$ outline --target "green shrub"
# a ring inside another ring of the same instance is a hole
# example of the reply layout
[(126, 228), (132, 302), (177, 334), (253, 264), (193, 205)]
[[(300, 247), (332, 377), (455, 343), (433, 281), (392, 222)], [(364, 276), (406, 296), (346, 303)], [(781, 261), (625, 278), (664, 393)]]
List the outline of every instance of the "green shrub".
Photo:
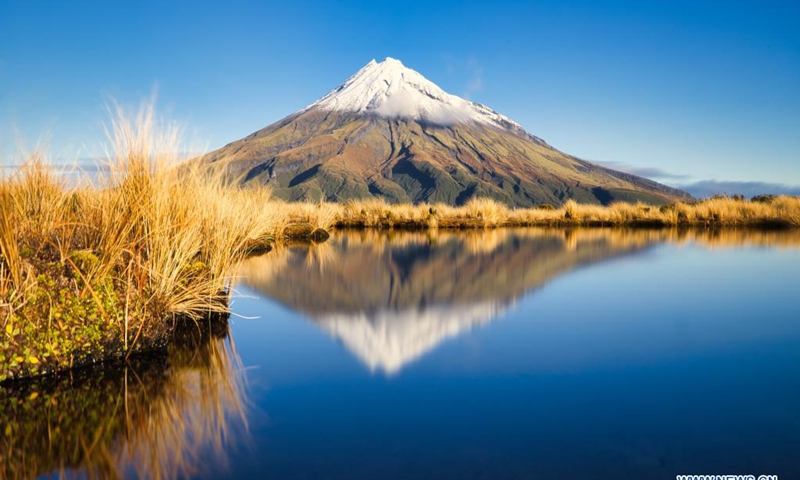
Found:
[(771, 194), (760, 194), (762, 195), (757, 195), (751, 198), (751, 202), (770, 204), (777, 198), (777, 195)]

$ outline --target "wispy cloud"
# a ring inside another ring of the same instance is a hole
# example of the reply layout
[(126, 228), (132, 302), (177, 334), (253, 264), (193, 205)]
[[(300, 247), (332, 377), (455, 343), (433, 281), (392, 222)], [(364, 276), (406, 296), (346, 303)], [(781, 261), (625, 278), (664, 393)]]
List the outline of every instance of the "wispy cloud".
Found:
[(478, 59), (474, 57), (470, 57), (464, 61), (463, 57), (459, 58), (450, 53), (441, 53), (441, 60), (448, 74), (453, 77), (455, 81), (460, 82), (466, 81), (460, 95), (466, 99), (471, 100), (473, 95), (483, 90), (484, 86), (483, 74), (484, 70), (482, 65)]
[(685, 180), (689, 178), (688, 175), (672, 173), (656, 167), (637, 167), (622, 162), (604, 161), (594, 161), (594, 163), (616, 170), (651, 179), (668, 181), (679, 180)]
[(725, 194), (730, 195), (739, 194), (748, 197), (763, 194), (770, 194), (800, 196), (800, 186), (796, 185), (754, 181), (729, 181), (712, 179), (693, 181), (689, 175), (674, 173), (655, 167), (637, 167), (621, 162), (607, 161), (603, 162), (595, 161), (594, 163), (610, 168), (661, 182), (685, 191), (697, 198), (705, 198), (717, 194)]
[(456, 66), (456, 62), (453, 55), (450, 53), (446, 52), (441, 54), (441, 58), (444, 65), (449, 75), (455, 75), (457, 70)]
[(704, 180), (682, 185), (675, 185), (676, 187), (686, 191), (697, 198), (705, 198), (717, 194), (725, 194), (729, 195), (738, 194), (748, 197), (763, 194), (770, 194), (800, 196), (800, 186), (755, 181), (750, 182), (709, 180)]
[(470, 75), (468, 82), (465, 88), (464, 95), (465, 98), (470, 99), (472, 95), (482, 90), (484, 85), (483, 82), (483, 68), (476, 58), (470, 58), (467, 63), (467, 69)]

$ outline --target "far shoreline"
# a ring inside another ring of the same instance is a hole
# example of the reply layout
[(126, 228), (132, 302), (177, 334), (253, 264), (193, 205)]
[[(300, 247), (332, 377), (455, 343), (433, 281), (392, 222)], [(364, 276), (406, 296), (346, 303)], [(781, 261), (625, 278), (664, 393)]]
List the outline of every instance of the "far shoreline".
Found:
[(749, 200), (739, 197), (720, 196), (693, 202), (680, 202), (659, 206), (625, 203), (614, 203), (607, 206), (578, 203), (571, 199), (559, 208), (547, 205), (521, 209), (511, 208), (490, 198), (476, 198), (459, 207), (437, 204), (389, 204), (380, 199), (359, 200), (342, 203), (278, 203), (277, 207), (285, 210), (293, 222), (307, 222), (316, 228), (353, 228), (414, 229), (419, 230), (439, 228), (449, 229), (521, 227), (620, 227), (643, 228), (696, 227), (738, 227), (776, 229), (800, 227), (800, 197), (762, 195)]

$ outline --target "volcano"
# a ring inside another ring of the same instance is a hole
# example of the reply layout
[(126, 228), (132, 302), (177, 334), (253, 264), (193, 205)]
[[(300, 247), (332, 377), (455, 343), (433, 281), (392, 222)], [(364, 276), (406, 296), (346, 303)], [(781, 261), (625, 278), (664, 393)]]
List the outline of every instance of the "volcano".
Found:
[(544, 204), (559, 205), (570, 198), (583, 203), (608, 204), (615, 201), (641, 202), (659, 205), (690, 197), (686, 193), (644, 178), (603, 167), (561, 152), (527, 131), (518, 123), (486, 106), (449, 94), (414, 70), (407, 68), (398, 60), (388, 58), (381, 62), (371, 61), (342, 84), (314, 103), (265, 128), (202, 157), (201, 161), (222, 169), (228, 180), (251, 187), (268, 186), (276, 197), (291, 201), (313, 200), (337, 201), (381, 197), (391, 203), (422, 202), (460, 205), (476, 197), (490, 197), (511, 206), (528, 207)]

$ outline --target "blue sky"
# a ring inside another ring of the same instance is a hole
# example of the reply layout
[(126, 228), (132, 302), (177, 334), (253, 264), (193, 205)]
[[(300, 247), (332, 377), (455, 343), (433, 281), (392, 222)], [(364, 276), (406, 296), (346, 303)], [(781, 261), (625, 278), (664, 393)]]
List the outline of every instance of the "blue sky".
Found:
[(104, 138), (105, 105), (110, 97), (134, 105), (157, 89), (161, 113), (184, 124), (188, 149), (214, 149), (271, 123), (319, 98), (373, 58), (396, 57), (448, 91), (491, 106), (565, 152), (681, 185), (700, 180), (757, 182), (800, 186), (800, 2), (623, 1), (427, 2), (201, 2), (39, 2), (7, 0), (0, 3), (0, 152), (5, 160), (18, 153), (20, 140), (28, 146), (44, 140), (54, 157), (73, 158), (93, 155)]

